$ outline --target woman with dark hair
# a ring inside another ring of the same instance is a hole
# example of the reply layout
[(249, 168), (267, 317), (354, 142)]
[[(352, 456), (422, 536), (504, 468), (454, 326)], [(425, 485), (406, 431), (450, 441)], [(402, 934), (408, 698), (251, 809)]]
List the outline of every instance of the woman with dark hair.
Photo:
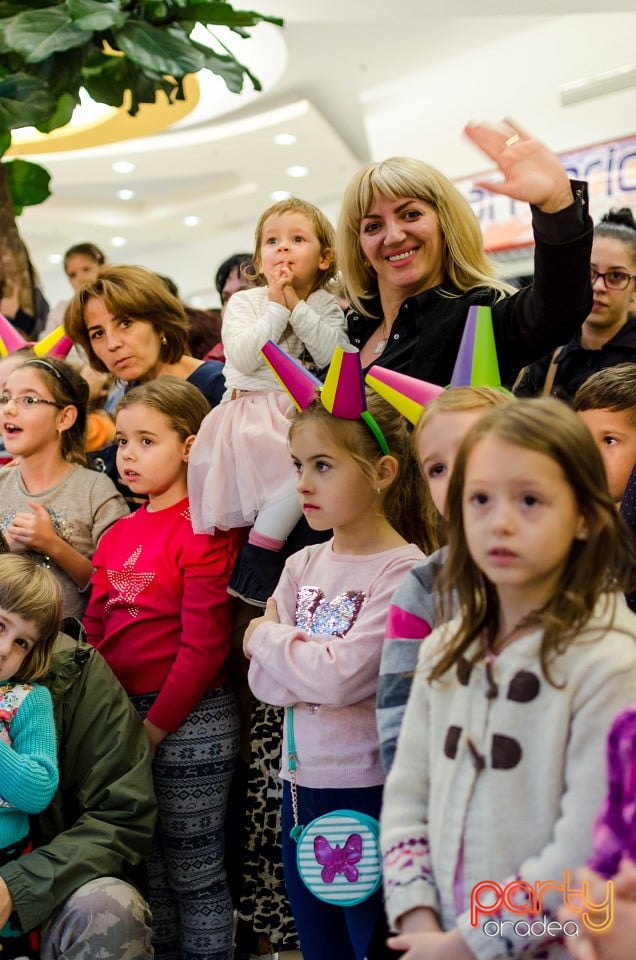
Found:
[(188, 347), (188, 323), (183, 303), (170, 292), (161, 278), (140, 266), (102, 267), (95, 279), (84, 284), (76, 293), (67, 307), (64, 322), (67, 334), (85, 349), (92, 369), (112, 373), (116, 378), (129, 384), (149, 381), (158, 377), (169, 375), (184, 379), (200, 390), (212, 407), (218, 403), (224, 391), (222, 364), (212, 361), (204, 362), (190, 355)]
[(520, 396), (555, 395), (571, 404), (577, 390), (588, 377), (604, 368), (636, 361), (636, 244), (636, 222), (630, 208), (610, 209), (595, 227), (591, 255), (591, 275), (593, 294), (592, 308), (579, 331), (563, 346), (529, 365), (522, 373), (513, 391)]

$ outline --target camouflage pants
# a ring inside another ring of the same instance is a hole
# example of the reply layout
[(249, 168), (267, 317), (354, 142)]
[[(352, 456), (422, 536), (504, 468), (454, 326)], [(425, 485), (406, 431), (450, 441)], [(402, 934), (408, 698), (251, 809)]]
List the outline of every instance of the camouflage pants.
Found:
[(145, 960), (154, 956), (151, 940), (152, 935), (150, 910), (140, 893), (132, 886), (116, 878), (106, 877), (88, 882), (77, 889), (64, 904), (44, 925), (41, 932), (41, 960)]

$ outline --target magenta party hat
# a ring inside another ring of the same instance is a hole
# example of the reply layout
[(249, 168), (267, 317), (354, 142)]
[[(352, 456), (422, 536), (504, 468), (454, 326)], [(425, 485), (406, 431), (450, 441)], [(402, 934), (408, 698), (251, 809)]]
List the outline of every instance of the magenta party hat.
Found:
[(472, 305), (469, 310), (457, 357), (450, 382), (450, 387), (483, 386), (502, 388), (497, 358), (492, 320), (491, 307)]
[(57, 327), (45, 337), (33, 345), (33, 349), (35, 354), (40, 357), (49, 356), (64, 360), (73, 346), (73, 341), (66, 334), (63, 324)]
[(291, 356), (272, 340), (268, 340), (261, 349), (261, 353), (270, 368), (282, 385), (299, 411), (306, 409), (317, 397), (322, 387), (322, 382), (308, 370), (296, 359)]
[(378, 425), (367, 409), (360, 355), (357, 348), (336, 346), (325, 380), (324, 385), (299, 362), (284, 351), (270, 339), (261, 349), (261, 353), (299, 411), (305, 409), (318, 398), (329, 413), (343, 419), (362, 419), (373, 434), (382, 452), (388, 456), (390, 450)]
[(414, 425), (418, 422), (423, 409), (430, 401), (444, 392), (444, 387), (375, 365), (368, 370), (365, 380), (366, 384), (370, 387)]
[(28, 342), (21, 336), (13, 325), (0, 313), (0, 357), (5, 357), (12, 353), (28, 345)]

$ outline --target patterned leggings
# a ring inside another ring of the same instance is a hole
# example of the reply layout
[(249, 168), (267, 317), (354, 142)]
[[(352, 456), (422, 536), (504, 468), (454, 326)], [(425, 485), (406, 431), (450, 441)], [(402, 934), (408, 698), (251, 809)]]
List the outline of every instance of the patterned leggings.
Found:
[[(154, 843), (149, 865), (149, 901), (153, 916), (153, 944), (156, 957), (162, 960), (229, 960), (232, 950), (233, 914), (224, 867), (223, 825), (231, 777), (238, 749), (239, 723), (235, 697), (227, 686), (207, 692), (177, 731), (168, 735), (158, 747), (153, 764), (154, 780), (159, 812)], [(143, 717), (153, 703), (155, 694), (132, 696), (131, 700)]]

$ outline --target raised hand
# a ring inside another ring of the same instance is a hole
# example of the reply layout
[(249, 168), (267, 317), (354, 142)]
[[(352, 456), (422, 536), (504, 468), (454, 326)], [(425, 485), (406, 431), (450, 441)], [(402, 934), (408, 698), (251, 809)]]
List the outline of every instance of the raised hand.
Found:
[(503, 181), (496, 182), (485, 180), (476, 181), (477, 185), (499, 194), (532, 204), (547, 213), (554, 213), (571, 205), (573, 201), (572, 193), (567, 174), (559, 159), (546, 146), (509, 119), (499, 128), (483, 123), (469, 123), (464, 129), (466, 136), (492, 160), (497, 164), (504, 177)]

